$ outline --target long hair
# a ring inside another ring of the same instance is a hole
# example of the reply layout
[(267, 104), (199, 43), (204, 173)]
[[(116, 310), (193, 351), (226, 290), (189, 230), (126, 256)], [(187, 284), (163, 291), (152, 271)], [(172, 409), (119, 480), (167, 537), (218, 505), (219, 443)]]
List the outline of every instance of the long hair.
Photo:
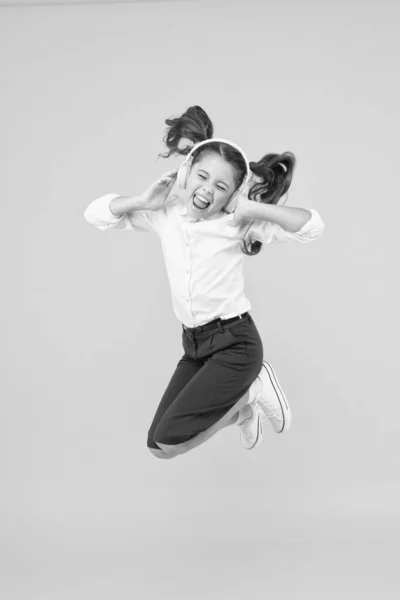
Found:
[(191, 148), (188, 146), (184, 148), (179, 147), (180, 141), (185, 138), (190, 140), (194, 144), (212, 138), (214, 130), (212, 122), (206, 113), (201, 107), (196, 105), (188, 108), (180, 117), (169, 117), (165, 122), (167, 126), (166, 133), (163, 140), (169, 151), (158, 155), (163, 158), (168, 158), (174, 154), (184, 155), (188, 154)]
[[(253, 174), (257, 177), (258, 181), (252, 184), (249, 190), (248, 197), (251, 200), (267, 204), (278, 204), (280, 199), (287, 193), (290, 187), (296, 162), (295, 156), (290, 152), (285, 152), (281, 154), (274, 154), (270, 153), (265, 155), (257, 162), (250, 162), (250, 168)], [(243, 240), (244, 247), (243, 250), (246, 255), (254, 255), (259, 253), (262, 247), (262, 242), (259, 241)]]
[(291, 152), (285, 152), (281, 154), (267, 154), (257, 162), (250, 162), (251, 171), (262, 181), (253, 184), (249, 192), (249, 199), (253, 200), (258, 195), (261, 202), (271, 204), (278, 204), (280, 198), (285, 195), (290, 187), (296, 162), (295, 157)]
[[(250, 162), (250, 168), (258, 181), (252, 184), (247, 197), (251, 200), (269, 204), (278, 204), (280, 198), (286, 194), (291, 184), (295, 161), (294, 155), (288, 151), (281, 154), (266, 154), (257, 162)], [(193, 145), (203, 141), (212, 139), (214, 130), (211, 120), (205, 111), (200, 106), (196, 105), (190, 107), (179, 117), (169, 117), (165, 122), (167, 126), (165, 135), (163, 139), (168, 151), (158, 155), (163, 158), (168, 158), (174, 155), (188, 155)], [(235, 167), (235, 179), (236, 189), (241, 185), (246, 173), (246, 165), (242, 155), (238, 150), (225, 142), (211, 142), (203, 146), (194, 152), (192, 165), (196, 163), (205, 152), (215, 152), (229, 163)], [(262, 247), (262, 242), (242, 239), (242, 251), (247, 255), (254, 255), (259, 253)], [(182, 140), (189, 140), (191, 144), (181, 145)]]

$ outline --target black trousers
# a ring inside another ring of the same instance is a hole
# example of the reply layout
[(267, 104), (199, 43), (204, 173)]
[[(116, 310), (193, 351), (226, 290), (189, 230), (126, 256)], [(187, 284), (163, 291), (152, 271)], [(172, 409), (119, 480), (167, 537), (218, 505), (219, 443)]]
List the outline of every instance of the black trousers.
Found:
[(148, 433), (148, 448), (159, 449), (157, 442), (173, 445), (187, 441), (215, 424), (234, 406), (247, 391), (261, 370), (263, 357), (262, 340), (251, 316), (248, 312), (245, 317), (226, 324), (220, 321), (211, 329), (198, 331), (183, 328), (182, 339), (184, 354), (180, 360), (159, 404)]

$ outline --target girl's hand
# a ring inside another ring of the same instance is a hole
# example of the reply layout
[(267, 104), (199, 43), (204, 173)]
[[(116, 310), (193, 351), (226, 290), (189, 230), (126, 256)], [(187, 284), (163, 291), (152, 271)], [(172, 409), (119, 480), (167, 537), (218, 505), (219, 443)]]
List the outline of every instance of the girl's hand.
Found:
[(250, 201), (244, 193), (239, 193), (235, 200), (235, 204), (233, 224), (236, 226), (242, 225), (243, 223), (247, 221), (248, 205)]
[(165, 173), (155, 182), (149, 186), (141, 196), (143, 204), (143, 209), (148, 210), (157, 210), (174, 203), (178, 198), (177, 194), (169, 195), (171, 190), (175, 184), (178, 168), (177, 168)]

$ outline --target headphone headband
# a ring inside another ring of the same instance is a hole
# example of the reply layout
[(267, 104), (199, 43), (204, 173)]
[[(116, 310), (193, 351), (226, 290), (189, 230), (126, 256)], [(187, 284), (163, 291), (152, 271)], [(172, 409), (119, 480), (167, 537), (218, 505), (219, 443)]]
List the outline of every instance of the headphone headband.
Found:
[(241, 189), (247, 184), (251, 177), (251, 171), (250, 167), (249, 162), (243, 150), (239, 146), (232, 142), (228, 140), (221, 138), (211, 138), (206, 140), (199, 142), (193, 146), (184, 161), (184, 163), (189, 165), (193, 159), (193, 155), (196, 150), (202, 146), (214, 142), (219, 142), (224, 143), (232, 147), (238, 151), (242, 156), (245, 162), (246, 168), (246, 175), (239, 189)]

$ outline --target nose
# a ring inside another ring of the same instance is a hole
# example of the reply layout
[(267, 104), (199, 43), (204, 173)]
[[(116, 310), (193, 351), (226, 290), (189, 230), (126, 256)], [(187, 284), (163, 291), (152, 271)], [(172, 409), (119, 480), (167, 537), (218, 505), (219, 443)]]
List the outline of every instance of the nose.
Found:
[(212, 193), (212, 191), (210, 189), (203, 186), (202, 185), (201, 192), (199, 192), (205, 196), (207, 196), (211, 197)]

